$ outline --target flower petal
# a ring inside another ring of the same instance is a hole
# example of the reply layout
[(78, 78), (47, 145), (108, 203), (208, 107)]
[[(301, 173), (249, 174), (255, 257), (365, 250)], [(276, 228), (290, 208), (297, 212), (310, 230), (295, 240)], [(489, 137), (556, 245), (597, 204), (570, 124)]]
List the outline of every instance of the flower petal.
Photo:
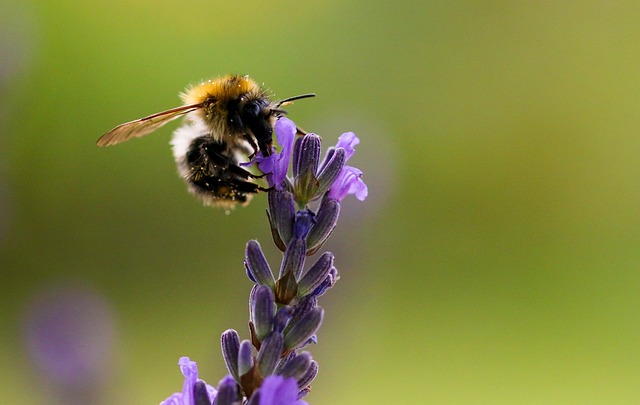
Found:
[(258, 164), (259, 169), (267, 175), (267, 180), (270, 187), (275, 187), (280, 190), (287, 173), (288, 168), (291, 155), (291, 151), (297, 129), (294, 123), (290, 120), (286, 118), (279, 118), (274, 127), (277, 139), (281, 149), (280, 153), (273, 153), (266, 157), (260, 152), (256, 155), (255, 160)]
[[(212, 401), (216, 394), (216, 389), (198, 379), (198, 371), (196, 362), (192, 361), (187, 357), (180, 357), (179, 364), (181, 371), (185, 378), (182, 392), (172, 394), (171, 396), (161, 403), (161, 405), (190, 405), (194, 403), (194, 395), (198, 395), (200, 398), (204, 393), (208, 394), (210, 400)], [(204, 384), (204, 390), (202, 385), (202, 384)], [(197, 383), (201, 383), (196, 386)]]
[(368, 196), (368, 189), (366, 185), (362, 180), (362, 171), (354, 167), (348, 166), (344, 166), (343, 169), (329, 190), (328, 198), (334, 199), (341, 202), (347, 195), (352, 194), (356, 196), (356, 198), (362, 201)]
[(339, 138), (337, 143), (336, 148), (344, 148), (346, 153), (346, 161), (355, 153), (355, 146), (359, 144), (360, 142), (359, 138), (352, 132), (347, 132), (342, 134)]
[(296, 380), (293, 378), (287, 378), (276, 375), (271, 375), (264, 380), (260, 389), (260, 396), (259, 405), (308, 405), (307, 402), (298, 399), (298, 386)]

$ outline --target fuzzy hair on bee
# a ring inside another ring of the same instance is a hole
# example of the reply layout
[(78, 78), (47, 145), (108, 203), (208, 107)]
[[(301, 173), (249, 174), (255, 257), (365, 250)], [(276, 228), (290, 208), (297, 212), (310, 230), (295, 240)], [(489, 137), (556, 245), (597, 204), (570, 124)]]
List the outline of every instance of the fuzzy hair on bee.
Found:
[[(206, 205), (228, 208), (248, 203), (252, 196), (260, 191), (267, 191), (255, 181), (260, 177), (241, 167), (241, 163), (250, 161), (259, 150), (263, 156), (271, 155), (273, 130), (276, 120), (286, 113), (281, 107), (296, 100), (315, 96), (315, 94), (306, 94), (271, 102), (268, 92), (247, 76), (227, 75), (189, 87), (180, 95), (183, 102), (181, 106), (119, 125), (98, 139), (97, 146), (109, 146), (149, 134), (172, 120), (185, 116), (184, 124), (174, 132), (171, 143), (179, 174), (186, 180), (189, 190)], [(300, 134), (306, 133), (298, 128)]]
[(255, 193), (268, 190), (252, 181), (260, 177), (239, 166), (241, 162), (247, 159), (251, 152), (251, 145), (245, 140), (235, 140), (231, 143), (221, 139), (217, 139), (209, 135), (208, 128), (202, 120), (191, 120), (176, 130), (170, 143), (180, 176), (185, 179), (189, 191), (202, 201), (204, 205), (229, 209), (237, 205), (246, 205)]

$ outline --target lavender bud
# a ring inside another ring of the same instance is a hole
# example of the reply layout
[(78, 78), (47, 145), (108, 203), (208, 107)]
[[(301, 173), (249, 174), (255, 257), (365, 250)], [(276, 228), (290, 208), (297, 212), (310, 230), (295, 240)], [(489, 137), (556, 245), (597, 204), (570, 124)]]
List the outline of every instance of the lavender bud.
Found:
[(297, 280), (302, 271), (304, 264), (306, 253), (306, 241), (303, 239), (292, 239), (286, 249), (280, 269), (279, 278), (280, 278), (287, 274), (293, 274)]
[(317, 190), (317, 194), (323, 194), (329, 189), (340, 173), (346, 162), (346, 154), (343, 148), (336, 148), (335, 152), (331, 156), (326, 162), (326, 163), (318, 175), (319, 186)]
[(268, 209), (267, 208), (266, 212), (270, 227), (272, 238), (276, 246), (280, 251), (284, 251), (286, 248), (286, 244), (282, 239), (274, 221)]
[(274, 371), (283, 349), (283, 343), (284, 339), (282, 334), (278, 333), (270, 333), (263, 341), (257, 356), (256, 361), (260, 375), (265, 376), (271, 375)]
[(201, 380), (196, 381), (193, 387), (193, 395), (194, 405), (211, 405), (211, 403), (205, 382)]
[(214, 405), (235, 405), (237, 402), (239, 396), (236, 382), (234, 380), (231, 376), (225, 376), (219, 383), (217, 387), (218, 391), (214, 401)]
[(222, 333), (221, 340), (222, 353), (227, 368), (230, 374), (238, 381), (241, 374), (238, 370), (238, 356), (240, 344), (238, 333), (234, 329), (230, 329)]
[[(304, 352), (292, 358), (279, 370), (278, 374), (287, 377), (292, 377), (297, 380), (305, 375), (312, 361), (311, 355), (307, 352)], [(302, 385), (298, 387), (303, 388)]]
[(294, 179), (295, 199), (299, 206), (304, 206), (318, 194), (319, 182), (316, 174), (320, 153), (320, 139), (317, 135), (311, 134), (307, 134), (301, 141), (296, 161), (297, 163), (297, 174)]
[(246, 245), (245, 254), (245, 267), (251, 279), (259, 284), (268, 286), (272, 288), (275, 286), (275, 281), (273, 274), (265, 257), (258, 242), (254, 240), (250, 240)]
[(315, 254), (322, 246), (336, 227), (340, 211), (340, 203), (336, 200), (324, 198), (315, 217), (315, 221), (311, 226), (311, 228), (307, 236), (307, 255), (309, 256)]
[(316, 361), (312, 360), (304, 375), (300, 377), (297, 381), (298, 385), (301, 389), (308, 386), (313, 380), (317, 376), (319, 367)]
[(245, 269), (245, 273), (252, 283), (257, 283), (257, 281), (252, 273), (252, 271), (249, 267), (247, 260), (245, 259), (243, 262)]
[(283, 191), (271, 190), (268, 194), (268, 215), (274, 241), (280, 250), (284, 251), (287, 243), (291, 239), (295, 215), (295, 210), (293, 194), (287, 191)]
[(288, 327), (285, 331), (285, 335), (290, 328), (292, 323), (296, 323), (301, 318), (317, 306), (317, 300), (315, 297), (307, 296), (302, 298), (298, 299), (294, 308), (294, 312), (292, 317), (292, 321), (289, 323)]
[(320, 307), (315, 307), (296, 322), (292, 325), (290, 329), (286, 333), (284, 341), (284, 347), (287, 349), (292, 349), (296, 348), (309, 339), (318, 329), (322, 323), (323, 315), (323, 309)]
[(311, 172), (314, 176), (317, 171), (321, 150), (321, 141), (319, 136), (311, 133), (306, 135), (303, 137), (296, 140), (293, 153), (293, 173), (294, 177), (303, 176), (305, 172)]
[(279, 360), (275, 372), (274, 370), (274, 375), (280, 375), (282, 370), (291, 359), (295, 358), (298, 354), (296, 351), (285, 351), (284, 353)]
[(292, 168), (293, 176), (294, 178), (298, 176), (299, 174), (299, 167), (298, 158), (300, 155), (300, 151), (302, 143), (303, 137), (296, 137), (294, 143), (293, 147), (292, 160)]
[(330, 288), (334, 286), (337, 281), (340, 277), (338, 271), (335, 267), (331, 267), (331, 268), (326, 278), (322, 282), (315, 290), (310, 293), (310, 296), (317, 297), (322, 295)]
[(285, 328), (292, 317), (293, 312), (293, 308), (289, 306), (282, 306), (277, 312), (275, 316), (274, 321), (273, 329), (275, 332), (282, 333)]
[[(238, 367), (238, 373), (240, 377), (248, 373), (254, 366), (252, 345), (249, 340), (243, 340), (240, 345), (238, 355), (237, 361)], [(240, 378), (235, 379), (240, 383)]]
[(315, 222), (315, 215), (312, 211), (308, 210), (302, 210), (297, 212), (295, 218), (293, 236), (298, 239), (305, 239), (311, 227)]
[(251, 321), (253, 322), (258, 339), (262, 340), (272, 331), (273, 327), (274, 316), (276, 309), (273, 292), (268, 286), (257, 286), (254, 293), (251, 297), (250, 305), (252, 308), (251, 313)]
[(322, 161), (319, 166), (319, 171), (323, 171), (326, 167), (328, 163), (333, 157), (337, 149), (337, 148), (332, 146), (328, 148)]
[(331, 270), (333, 265), (334, 257), (331, 252), (325, 252), (309, 269), (298, 281), (298, 296), (302, 297), (308, 295), (324, 282)]

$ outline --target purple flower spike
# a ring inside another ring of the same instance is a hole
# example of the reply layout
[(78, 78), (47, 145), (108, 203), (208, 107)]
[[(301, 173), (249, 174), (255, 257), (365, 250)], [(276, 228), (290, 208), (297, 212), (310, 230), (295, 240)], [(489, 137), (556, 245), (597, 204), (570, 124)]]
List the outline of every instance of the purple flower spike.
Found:
[(281, 376), (273, 375), (265, 379), (259, 391), (260, 398), (259, 399), (258, 405), (307, 405), (309, 404), (305, 401), (298, 399), (298, 386), (296, 380), (293, 378), (286, 378)]
[[(266, 176), (269, 186), (267, 216), (273, 241), (282, 254), (278, 273), (274, 274), (262, 248), (256, 240), (251, 240), (245, 245), (244, 266), (247, 275), (254, 284), (249, 296), (249, 339), (242, 340), (235, 330), (229, 329), (222, 334), (221, 341), (223, 357), (229, 373), (218, 385), (218, 391), (199, 379), (196, 363), (183, 356), (179, 363), (185, 378), (183, 390), (168, 398), (162, 405), (213, 405), (279, 405), (308, 405), (303, 399), (311, 390), (311, 383), (318, 373), (318, 364), (308, 352), (301, 352), (306, 345), (317, 344), (317, 333), (324, 319), (324, 309), (318, 305), (318, 299), (340, 279), (332, 252), (324, 252), (310, 267), (305, 266), (306, 258), (315, 255), (322, 247), (337, 225), (342, 200), (350, 194), (362, 201), (367, 197), (368, 189), (362, 178), (362, 171), (345, 163), (354, 155), (359, 139), (353, 132), (343, 132), (335, 146), (328, 148), (322, 159), (322, 142), (319, 136), (311, 133), (298, 137), (299, 130), (291, 120), (280, 117), (273, 126), (279, 149), (271, 148), (269, 157), (258, 151), (254, 159), (240, 166), (256, 165)], [(282, 100), (282, 105), (310, 94)], [(284, 110), (272, 109), (275, 113), (284, 114)]]
[(285, 180), (290, 160), (292, 146), (297, 132), (296, 125), (290, 120), (286, 118), (279, 118), (274, 127), (276, 133), (276, 137), (281, 148), (280, 153), (272, 153), (270, 156), (264, 157), (261, 152), (257, 153), (255, 160), (258, 164), (259, 169), (267, 175), (267, 180), (270, 187), (274, 187), (278, 190), (282, 190), (283, 181)]
[(347, 195), (351, 194), (355, 195), (358, 200), (363, 201), (368, 195), (368, 189), (366, 185), (362, 180), (362, 171), (354, 167), (348, 166), (344, 166), (341, 172), (329, 190), (328, 194), (328, 198), (333, 199), (341, 202)]

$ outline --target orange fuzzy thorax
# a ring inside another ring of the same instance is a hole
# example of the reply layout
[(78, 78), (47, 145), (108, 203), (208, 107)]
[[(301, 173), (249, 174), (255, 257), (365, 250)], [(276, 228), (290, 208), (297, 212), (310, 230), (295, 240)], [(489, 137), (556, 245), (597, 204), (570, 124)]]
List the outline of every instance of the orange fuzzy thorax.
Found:
[(224, 100), (236, 99), (245, 93), (260, 92), (260, 88), (257, 83), (247, 76), (228, 75), (221, 77), (205, 81), (197, 85), (191, 86), (182, 93), (181, 97), (185, 105), (195, 104), (199, 104), (212, 97), (217, 99)]

